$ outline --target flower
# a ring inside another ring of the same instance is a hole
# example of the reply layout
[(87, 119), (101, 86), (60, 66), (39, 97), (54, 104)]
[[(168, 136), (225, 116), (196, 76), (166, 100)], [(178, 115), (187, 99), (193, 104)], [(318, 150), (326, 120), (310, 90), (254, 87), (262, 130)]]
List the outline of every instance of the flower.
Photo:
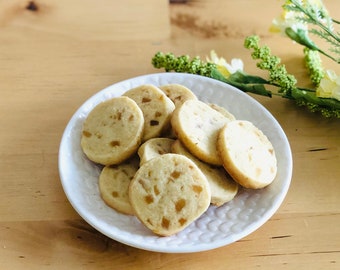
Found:
[(294, 11), (289, 11), (284, 9), (280, 17), (273, 20), (272, 25), (269, 30), (272, 32), (277, 32), (283, 35), (288, 37), (292, 40), (313, 50), (318, 50), (318, 49), (312, 40), (308, 37), (308, 25), (301, 20), (301, 16), (300, 12)]
[(331, 70), (326, 70), (325, 75), (321, 81), (319, 86), (316, 90), (316, 94), (318, 97), (327, 98), (332, 98), (336, 99), (340, 101), (340, 76), (338, 76), (335, 72)]
[(310, 16), (324, 24), (330, 24), (331, 20), (328, 12), (321, 0), (302, 0), (298, 1), (286, 0), (283, 6), (283, 10), (280, 16), (274, 19), (270, 28), (270, 31), (273, 32), (285, 34), (287, 28), (291, 28), (295, 33), (299, 29), (304, 31), (308, 31), (308, 25), (306, 19)]
[(244, 65), (242, 60), (240, 59), (234, 58), (232, 59), (230, 64), (222, 57), (218, 57), (218, 56), (214, 50), (211, 50), (210, 55), (210, 60), (207, 56), (207, 61), (215, 64), (218, 70), (221, 74), (227, 78), (232, 74), (238, 71), (243, 71), (243, 69)]
[(287, 28), (291, 28), (294, 32), (297, 32), (299, 28), (300, 29), (304, 31), (308, 30), (308, 25), (302, 22), (298, 19), (298, 13), (294, 11), (289, 11), (285, 9), (284, 9), (280, 16), (276, 18), (272, 21), (272, 24), (269, 30), (274, 33), (280, 33), (285, 36), (286, 36), (286, 30)]
[[(340, 64), (340, 58), (337, 56), (340, 54), (339, 45), (339, 31), (335, 30), (335, 26), (340, 24), (339, 20), (335, 20), (330, 16), (328, 11), (321, 0), (285, 0), (285, 1), (281, 15), (273, 20), (270, 29), (271, 32), (281, 33), (283, 35), (288, 37), (295, 42), (308, 48), (317, 51), (327, 57)], [(323, 49), (323, 47), (319, 47), (309, 36), (310, 33), (326, 41), (331, 44), (328, 50)]]

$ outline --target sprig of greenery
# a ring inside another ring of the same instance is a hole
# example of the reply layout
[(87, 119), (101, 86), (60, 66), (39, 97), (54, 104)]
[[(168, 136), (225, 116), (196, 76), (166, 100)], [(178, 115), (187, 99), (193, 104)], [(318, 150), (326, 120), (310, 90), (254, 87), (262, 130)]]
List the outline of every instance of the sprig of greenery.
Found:
[(191, 59), (188, 55), (184, 55), (177, 57), (172, 53), (166, 53), (158, 52), (152, 59), (152, 65), (156, 68), (161, 69), (159, 68), (163, 68), (167, 71), (173, 71), (181, 73), (187, 73), (196, 74), (204, 76), (211, 77), (212, 70), (216, 69), (216, 65), (214, 63), (206, 62), (202, 61), (199, 57), (195, 57)]
[(271, 54), (271, 50), (268, 46), (264, 46), (260, 47), (259, 44), (259, 37), (255, 35), (256, 36), (251, 36), (246, 38), (244, 43), (244, 47), (248, 49), (252, 49), (253, 51), (251, 55), (254, 60), (261, 60), (257, 63), (257, 67), (263, 70), (267, 70), (269, 73), (269, 84), (280, 87), (278, 93), (283, 93), (283, 96), (290, 97), (292, 89), (294, 88), (297, 82), (294, 76), (288, 73), (284, 65), (280, 64), (281, 60), (280, 58)]
[[(227, 77), (220, 72), (217, 64), (203, 61), (199, 57), (191, 58), (187, 55), (177, 57), (171, 53), (165, 53), (159, 52), (155, 54), (151, 61), (153, 66), (158, 69), (163, 68), (168, 72), (173, 71), (183, 73), (197, 74), (219, 80), (234, 86), (245, 92), (249, 92), (255, 94), (270, 97), (277, 95), (289, 99), (295, 100), (296, 104), (300, 106), (305, 106), (313, 112), (319, 112), (326, 117), (335, 117), (340, 118), (340, 101), (332, 98), (321, 98), (316, 96), (315, 90), (302, 88), (296, 86), (297, 82), (294, 76), (288, 73), (285, 67), (277, 56), (272, 55), (270, 49), (266, 46), (260, 46), (259, 43), (260, 40), (258, 36), (250, 36), (245, 39), (244, 46), (249, 49), (253, 50), (252, 57), (256, 60), (260, 61), (256, 64), (260, 69), (269, 71), (269, 79), (265, 79), (261, 77), (248, 74), (240, 70), (236, 71)], [(276, 87), (278, 90), (275, 92), (267, 89), (266, 86)]]
[(329, 98), (323, 98), (317, 97), (315, 92), (301, 90), (297, 88), (293, 90), (292, 95), (295, 100), (297, 105), (300, 106), (304, 106), (308, 108), (311, 112), (320, 112), (324, 117), (329, 118), (340, 118), (340, 102), (335, 99)]
[(304, 53), (304, 57), (306, 65), (310, 78), (313, 84), (317, 86), (319, 85), (321, 80), (324, 76), (324, 68), (323, 68), (321, 59), (318, 51), (312, 50), (308, 49), (310, 48), (305, 47), (303, 51)]
[[(313, 112), (320, 112), (323, 116), (340, 118), (340, 90), (339, 77), (335, 72), (324, 69), (320, 58), (321, 54), (340, 64), (340, 32), (334, 29), (340, 22), (331, 17), (321, 0), (284, 0), (283, 11), (281, 16), (273, 20), (272, 31), (284, 33), (292, 40), (304, 46), (304, 58), (307, 70), (315, 89), (309, 89), (298, 87), (296, 78), (287, 72), (286, 68), (279, 57), (272, 55), (269, 46), (259, 46), (259, 36), (250, 36), (245, 39), (244, 46), (252, 51), (251, 55), (253, 59), (257, 61), (257, 67), (268, 72), (268, 79), (247, 74), (243, 70), (243, 64), (241, 69), (233, 67), (229, 70), (231, 66), (222, 58), (218, 58), (214, 53), (211, 61), (206, 62), (197, 57), (190, 59), (189, 55), (177, 57), (172, 54), (157, 53), (152, 60), (152, 64), (157, 68), (163, 68), (167, 71), (183, 72), (202, 75), (216, 79), (234, 86), (245, 92), (271, 97), (275, 95), (294, 100), (297, 105), (306, 107)], [(312, 40), (309, 34), (312, 34), (328, 42), (330, 46), (327, 52)]]
[[(288, 73), (283, 65), (279, 65), (280, 60), (273, 60), (277, 57), (271, 55), (270, 50), (265, 46), (261, 47), (259, 44), (260, 40), (258, 36), (250, 36), (245, 39), (245, 47), (249, 49), (253, 49), (252, 57), (255, 59), (260, 60), (257, 65), (260, 69), (268, 70), (270, 78), (274, 77), (275, 80), (271, 79), (270, 81), (272, 85), (278, 85), (280, 88), (279, 93), (283, 93), (282, 97), (295, 100), (297, 105), (306, 107), (313, 112), (321, 112), (322, 115), (326, 117), (333, 117), (340, 118), (340, 103), (338, 100), (331, 98), (323, 98), (317, 97), (314, 89), (309, 89), (298, 87), (296, 85), (296, 80), (294, 76)], [(276, 65), (271, 65), (271, 63), (276, 63)], [(274, 76), (273, 74), (278, 74)], [(265, 53), (258, 53), (263, 52)]]
[(263, 84), (268, 81), (256, 76), (251, 76), (239, 71), (233, 74), (228, 78), (222, 75), (219, 71), (216, 64), (209, 62), (205, 62), (198, 57), (195, 57), (191, 59), (188, 55), (184, 55), (177, 57), (172, 53), (157, 52), (153, 58), (151, 62), (154, 67), (159, 69), (164, 68), (166, 72), (173, 71), (183, 73), (195, 74), (204, 76), (219, 80), (234, 86), (240, 89), (245, 92), (249, 92), (265, 96), (271, 97), (272, 95), (271, 91), (266, 90)]

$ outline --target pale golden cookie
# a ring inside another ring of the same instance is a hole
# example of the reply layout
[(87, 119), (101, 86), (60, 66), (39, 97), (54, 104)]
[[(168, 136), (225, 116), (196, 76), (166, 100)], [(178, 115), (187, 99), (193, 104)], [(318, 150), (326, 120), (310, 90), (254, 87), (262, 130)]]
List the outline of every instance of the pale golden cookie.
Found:
[(233, 178), (237, 182), (241, 185), (247, 188), (262, 188), (273, 182), (277, 172), (277, 161), (274, 149), (271, 143), (261, 130), (254, 126), (251, 122), (247, 121), (235, 120), (227, 124), (221, 131), (218, 137), (217, 148), (220, 154), (223, 165), (228, 172)]
[(130, 184), (129, 193), (130, 201), (136, 215), (142, 223), (156, 234), (163, 236), (168, 236), (176, 233), (182, 230), (203, 214), (209, 208), (211, 196), (210, 187), (206, 178), (197, 166), (189, 159), (184, 156), (175, 154), (165, 154), (150, 160), (140, 167)]
[(135, 101), (127, 97), (116, 97), (99, 104), (92, 110), (84, 121), (81, 140), (81, 147), (88, 158), (93, 161), (105, 165), (117, 164), (129, 158), (132, 154), (136, 152), (141, 142), (144, 126), (144, 118), (141, 110)]
[(235, 117), (233, 114), (232, 114), (225, 108), (213, 103), (209, 103), (208, 105), (212, 108), (224, 115), (225, 117), (232, 121), (237, 119)]
[(176, 107), (180, 105), (186, 101), (187, 100), (192, 99), (197, 100), (197, 98), (195, 94), (188, 88), (183, 85), (179, 84), (166, 84), (168, 85), (163, 85), (159, 87), (174, 103)]
[(123, 94), (127, 96), (135, 100), (138, 105), (141, 109), (143, 113), (145, 121), (144, 124), (144, 129), (143, 142), (151, 138), (158, 137), (162, 134), (162, 132), (169, 128), (171, 115), (175, 107), (174, 103), (165, 95), (165, 93), (155, 86), (150, 84), (147, 84), (131, 89)]
[(211, 191), (211, 202), (213, 205), (220, 206), (227, 202), (231, 201), (234, 198), (238, 191), (238, 185), (226, 172), (222, 167), (213, 166), (203, 162), (192, 155), (183, 145), (178, 139), (172, 144), (171, 148), (173, 153), (181, 154), (187, 157), (194, 162), (203, 173), (206, 177), (209, 183)]
[(99, 178), (99, 188), (101, 196), (105, 203), (112, 208), (124, 214), (133, 215), (135, 214), (131, 206), (128, 194), (129, 185), (131, 181), (139, 167), (139, 159), (136, 155), (134, 157), (118, 165), (105, 166), (102, 171)]
[(171, 146), (174, 141), (173, 139), (167, 138), (153, 138), (148, 140), (141, 145), (138, 150), (138, 154), (140, 158), (140, 165), (144, 164), (144, 163), (153, 158), (167, 153), (171, 153)]
[(230, 121), (230, 120), (203, 102), (198, 100), (188, 100), (179, 107), (175, 109), (171, 121), (172, 127), (178, 137), (191, 153), (203, 161), (213, 165), (221, 165), (222, 163), (216, 149), (216, 142), (218, 133), (223, 126)]
[[(176, 107), (178, 107), (184, 103), (187, 100), (191, 99), (196, 100), (198, 99), (196, 95), (188, 88), (183, 85), (179, 84), (168, 84), (166, 85), (159, 86), (159, 87), (174, 103)], [(176, 138), (176, 136), (171, 126), (171, 124), (168, 129), (163, 133), (163, 136), (166, 137), (174, 139)]]

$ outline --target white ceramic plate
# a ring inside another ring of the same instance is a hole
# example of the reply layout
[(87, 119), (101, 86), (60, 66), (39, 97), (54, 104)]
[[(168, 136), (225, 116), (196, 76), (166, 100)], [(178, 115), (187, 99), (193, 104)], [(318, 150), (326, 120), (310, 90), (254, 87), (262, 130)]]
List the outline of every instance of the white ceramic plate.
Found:
[[(61, 181), (65, 192), (70, 202), (75, 209), (89, 224), (102, 233), (111, 238), (125, 244), (142, 249), (161, 252), (176, 253), (195, 252), (213, 249), (232, 243), (248, 235), (260, 227), (276, 212), (283, 200), (289, 188), (292, 172), (292, 157), (289, 143), (283, 130), (271, 114), (260, 104), (248, 95), (233, 87), (219, 81), (196, 75), (173, 73), (159, 73), (129, 79), (115, 84), (106, 88), (90, 98), (78, 109), (69, 122), (62, 137), (59, 154), (59, 169)], [(197, 220), (184, 230), (177, 234), (169, 237), (158, 237), (146, 228), (134, 217), (121, 214), (110, 208), (104, 203), (100, 196), (97, 183), (100, 169), (86, 158), (81, 150), (80, 143), (82, 125), (89, 112), (99, 103), (110, 98), (119, 96), (129, 89), (147, 83), (157, 85), (173, 83), (178, 83), (186, 86), (194, 92), (200, 100), (217, 104), (226, 108), (238, 119), (250, 120), (266, 134), (271, 141), (276, 151), (278, 163), (278, 170), (277, 177), (271, 185), (261, 190), (251, 190), (241, 189), (235, 198), (230, 202), (218, 208), (212, 206)]]

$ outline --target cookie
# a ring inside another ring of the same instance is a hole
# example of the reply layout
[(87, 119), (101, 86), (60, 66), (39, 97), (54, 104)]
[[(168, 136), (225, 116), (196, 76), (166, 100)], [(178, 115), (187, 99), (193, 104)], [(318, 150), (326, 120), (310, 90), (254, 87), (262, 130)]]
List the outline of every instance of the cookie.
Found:
[(277, 161), (274, 149), (271, 143), (261, 130), (257, 128), (254, 124), (248, 121), (240, 120), (228, 122), (220, 132), (218, 137), (217, 146), (223, 165), (227, 171), (233, 178), (237, 182), (241, 185), (247, 188), (251, 188), (255, 189), (262, 188), (273, 182), (277, 172)]
[(142, 111), (134, 100), (123, 96), (110, 99), (97, 105), (88, 115), (84, 122), (81, 139), (81, 146), (86, 156), (93, 161), (105, 165), (119, 164), (128, 158), (137, 151), (142, 139), (144, 127), (144, 119)]
[(216, 149), (216, 142), (218, 133), (223, 126), (230, 121), (230, 120), (203, 102), (198, 100), (187, 100), (179, 107), (174, 110), (171, 121), (171, 125), (177, 136), (193, 155), (205, 162), (214, 165), (222, 165), (221, 161)]
[(169, 84), (160, 86), (159, 87), (174, 103), (176, 107), (180, 105), (186, 101), (187, 100), (192, 99), (197, 100), (197, 98), (195, 94), (188, 88), (183, 85), (179, 84)]
[(206, 178), (197, 166), (189, 159), (184, 156), (176, 154), (165, 154), (150, 160), (139, 168), (130, 184), (129, 191), (130, 202), (134, 210), (136, 215), (143, 224), (156, 234), (162, 236), (167, 236), (175, 234), (182, 230), (203, 214), (210, 205), (211, 196), (210, 187)]
[(141, 109), (143, 113), (145, 122), (144, 123), (144, 129), (143, 142), (151, 138), (159, 137), (163, 131), (169, 128), (170, 121), (172, 113), (175, 108), (174, 104), (165, 94), (165, 93), (155, 86), (150, 84), (146, 84), (129, 90), (122, 95), (129, 97), (135, 101)]
[(149, 140), (148, 140), (141, 145), (138, 150), (138, 154), (140, 158), (140, 165), (144, 164), (144, 163), (153, 158), (167, 153), (171, 153), (171, 146), (174, 141), (173, 139), (167, 138), (153, 138)]
[(225, 170), (221, 167), (212, 166), (208, 164), (201, 161), (192, 155), (183, 145), (179, 140), (176, 140), (171, 147), (172, 152), (183, 155), (187, 157), (194, 162), (203, 173), (206, 177), (209, 183), (211, 191), (211, 204), (216, 206), (220, 206), (227, 202), (231, 201), (236, 195), (238, 191), (238, 184), (227, 174)]
[(131, 206), (128, 194), (129, 185), (131, 181), (139, 167), (139, 159), (136, 155), (128, 160), (118, 165), (105, 166), (102, 170), (99, 179), (99, 188), (101, 196), (104, 201), (107, 205), (123, 214), (134, 215), (133, 209)]
[(212, 108), (224, 115), (225, 117), (232, 121), (237, 119), (235, 117), (235, 116), (226, 109), (225, 108), (213, 103), (209, 103), (208, 105)]

